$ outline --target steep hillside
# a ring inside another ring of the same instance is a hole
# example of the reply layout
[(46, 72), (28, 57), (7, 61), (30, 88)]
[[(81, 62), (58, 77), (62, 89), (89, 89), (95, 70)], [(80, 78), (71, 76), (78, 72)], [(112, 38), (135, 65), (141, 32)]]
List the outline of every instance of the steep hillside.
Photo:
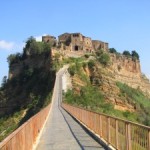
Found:
[(46, 106), (50, 101), (55, 79), (55, 71), (53, 67), (53, 63), (51, 53), (51, 47), (49, 44), (41, 42), (36, 42), (33, 38), (29, 38), (24, 49), (22, 54), (13, 54), (8, 57), (9, 67), (9, 79), (4, 81), (0, 91), (0, 139), (4, 137), (12, 131), (19, 126), (42, 108)]
[(148, 110), (150, 109), (150, 98), (148, 92), (150, 88), (147, 88), (147, 85), (150, 86), (149, 81), (143, 78), (140, 69), (140, 64), (138, 59), (133, 58), (118, 54), (105, 53), (99, 50), (96, 55), (88, 56), (90, 58), (83, 58), (83, 61), (75, 61), (70, 66), (69, 71), (72, 77), (73, 90), (66, 93), (65, 101), (72, 104), (87, 108), (92, 110), (109, 114), (126, 119), (127, 119), (147, 125), (150, 125), (150, 115)]

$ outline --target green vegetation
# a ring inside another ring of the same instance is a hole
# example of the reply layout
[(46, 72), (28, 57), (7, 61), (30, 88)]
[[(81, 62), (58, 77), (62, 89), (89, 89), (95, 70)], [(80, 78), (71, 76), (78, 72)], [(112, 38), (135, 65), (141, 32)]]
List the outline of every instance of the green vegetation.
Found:
[(132, 56), (131, 55), (129, 51), (125, 50), (124, 52), (123, 50), (123, 55), (127, 56), (128, 57)]
[(90, 70), (94, 70), (95, 65), (95, 61), (94, 60), (90, 60), (88, 63), (88, 66)]
[(138, 61), (139, 59), (139, 55), (134, 49), (130, 54), (130, 52), (126, 50), (123, 52), (123, 56), (124, 55), (128, 57), (132, 57), (133, 60), (137, 59)]
[[(96, 66), (98, 62), (96, 62), (95, 60), (91, 60), (87, 62), (82, 62), (82, 66), (81, 63), (77, 64), (74, 64), (69, 67), (69, 71), (72, 76), (76, 76), (83, 82), (85, 86), (81, 86), (74, 84), (74, 88), (73, 90), (69, 90), (64, 96), (64, 102), (68, 103), (72, 105), (78, 106), (94, 111), (109, 114), (107, 115), (115, 116), (119, 117), (123, 119), (126, 119), (137, 122), (137, 114), (126, 111), (124, 112), (117, 110), (114, 109), (114, 105), (105, 101), (104, 95), (102, 93), (99, 88), (99, 83), (100, 81), (92, 76), (89, 77), (84, 74), (83, 71), (86, 66), (87, 68), (88, 66), (89, 70), (94, 71), (94, 69)], [(94, 86), (92, 80), (92, 79), (93, 77), (95, 81), (96, 79)]]
[(25, 110), (20, 110), (22, 111), (15, 112), (14, 114), (0, 118), (0, 141), (1, 141), (6, 137), (18, 127), (18, 124), (21, 120), (22, 119), (25, 112)]
[(139, 60), (139, 55), (135, 50), (131, 52), (133, 53), (131, 54), (133, 59), (134, 58), (135, 58)]
[[(15, 67), (13, 66), (14, 62), (18, 67), (19, 73), (10, 79), (7, 80), (7, 77), (4, 77), (2, 83), (0, 90), (0, 105), (4, 108), (5, 112), (4, 113), (1, 109), (0, 114), (0, 136), (1, 140), (22, 124), (39, 111), (50, 103), (51, 99), (52, 92), (55, 80), (55, 70), (53, 67), (53, 62), (51, 56), (51, 48), (49, 44), (41, 42), (36, 42), (34, 38), (29, 38), (27, 42), (26, 43), (24, 50), (22, 54), (13, 54), (8, 57), (8, 62), (11, 68)], [(22, 113), (23, 110), (25, 110), (25, 114), (23, 116)], [(13, 118), (17, 118), (18, 122), (13, 120), (17, 120)], [(8, 122), (8, 126), (6, 125)]]
[(78, 92), (71, 90), (73, 91), (69, 90), (66, 94), (65, 97), (65, 102), (70, 104), (86, 108), (92, 110), (104, 112), (108, 111), (107, 112), (111, 111), (111, 110), (113, 106), (110, 104), (105, 102), (104, 99), (103, 95), (99, 92), (98, 88), (91, 86), (87, 85), (89, 86), (83, 87), (80, 88), (80, 93), (76, 93)]
[(109, 52), (112, 53), (117, 53), (117, 50), (114, 48), (109, 48)]
[(83, 73), (83, 69), (88, 65), (87, 62), (83, 62), (75, 61), (75, 63), (73, 63), (69, 66), (68, 70), (71, 76), (74, 76), (76, 74), (78, 76), (80, 76), (80, 78), (82, 81), (87, 83), (88, 85), (90, 81), (89, 80), (85, 74)]
[(119, 82), (117, 82), (117, 86), (119, 87), (121, 96), (125, 98), (130, 103), (134, 103), (137, 111), (137, 121), (141, 123), (146, 125), (150, 125), (150, 99), (143, 94), (139, 89), (134, 89), (130, 87), (125, 84), (123, 84)]
[(30, 37), (26, 42), (25, 48), (23, 49), (23, 53), (10, 54), (7, 59), (7, 60), (9, 64), (9, 65), (13, 65), (12, 64), (21, 62), (26, 59), (26, 58), (30, 56), (31, 58), (31, 56), (34, 57), (36, 55), (40, 55), (44, 53), (50, 53), (50, 51), (51, 45), (48, 43), (42, 42), (38, 42), (32, 37)]
[(115, 110), (113, 104), (109, 103), (104, 100), (104, 96), (103, 95), (98, 88), (91, 85), (87, 85), (89, 86), (81, 87), (80, 88), (80, 93), (78, 90), (78, 92), (74, 90), (68, 90), (66, 94), (64, 96), (64, 102), (75, 106), (83, 107), (83, 108), (97, 112), (103, 113), (116, 117), (116, 116), (121, 118), (124, 119), (128, 119), (128, 120), (137, 122), (136, 119), (137, 119), (137, 115), (128, 111), (123, 112), (118, 110)]
[[(126, 57), (130, 57), (134, 60), (137, 60), (135, 59), (139, 60), (139, 55), (134, 49), (131, 53), (127, 50), (124, 50), (122, 54), (126, 56)], [(117, 56), (119, 54), (115, 48), (109, 48), (109, 52), (112, 53), (116, 54)]]
[(105, 66), (109, 66), (108, 65), (110, 62), (110, 56), (106, 53), (105, 53), (101, 55), (98, 59), (101, 64)]
[(110, 61), (110, 57), (108, 53), (105, 53), (103, 49), (100, 49), (96, 51), (96, 57), (99, 62), (105, 67), (109, 65)]

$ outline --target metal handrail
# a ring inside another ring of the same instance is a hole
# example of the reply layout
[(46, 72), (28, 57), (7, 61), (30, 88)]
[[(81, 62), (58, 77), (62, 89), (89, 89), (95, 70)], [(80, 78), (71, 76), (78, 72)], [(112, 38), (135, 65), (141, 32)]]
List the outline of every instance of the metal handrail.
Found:
[(150, 127), (146, 126), (140, 124), (114, 117), (104, 114), (91, 111), (78, 107), (73, 106), (66, 104), (64, 104), (63, 102), (62, 107), (67, 111), (73, 116), (85, 125), (96, 134), (97, 134), (102, 138), (109, 144), (113, 146), (115, 148), (119, 150), (150, 150)]
[(39, 133), (42, 128), (45, 121), (48, 115), (51, 105), (49, 104), (48, 106), (35, 115), (22, 125), (16, 130), (2, 141), (0, 144), (0, 150), (5, 150), (9, 149), (16, 150), (32, 150), (34, 144)]

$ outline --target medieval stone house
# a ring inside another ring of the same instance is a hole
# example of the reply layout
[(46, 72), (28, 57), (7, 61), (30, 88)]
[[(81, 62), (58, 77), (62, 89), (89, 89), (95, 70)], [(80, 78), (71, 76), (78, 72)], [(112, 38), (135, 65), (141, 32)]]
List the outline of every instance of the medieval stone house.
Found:
[(70, 51), (81, 51), (90, 53), (93, 52), (98, 49), (103, 49), (104, 51), (108, 51), (108, 43), (107, 43), (100, 41), (96, 40), (92, 40), (90, 37), (86, 37), (84, 36), (80, 33), (65, 33), (63, 34), (59, 36), (58, 35), (58, 40), (56, 43), (56, 38), (52, 36), (44, 36), (42, 37), (42, 41), (46, 42), (50, 42), (54, 44), (55, 43), (59, 46), (60, 46), (62, 50), (66, 50), (66, 46)]

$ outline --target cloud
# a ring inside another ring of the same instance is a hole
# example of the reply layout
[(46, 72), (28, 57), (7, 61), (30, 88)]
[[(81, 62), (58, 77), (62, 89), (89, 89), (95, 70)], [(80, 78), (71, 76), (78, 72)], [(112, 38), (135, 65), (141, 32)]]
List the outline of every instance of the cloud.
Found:
[(44, 35), (35, 36), (36, 41), (42, 41), (42, 36), (48, 35), (46, 34), (42, 34)]
[(12, 48), (16, 45), (15, 44), (14, 42), (8, 42), (4, 40), (0, 40), (0, 49), (3, 50), (9, 50), (14, 49)]
[(24, 46), (25, 46), (25, 43), (20, 42), (22, 43), (9, 42), (4, 40), (0, 40), (0, 51), (7, 51), (9, 53), (21, 52), (22, 51)]

